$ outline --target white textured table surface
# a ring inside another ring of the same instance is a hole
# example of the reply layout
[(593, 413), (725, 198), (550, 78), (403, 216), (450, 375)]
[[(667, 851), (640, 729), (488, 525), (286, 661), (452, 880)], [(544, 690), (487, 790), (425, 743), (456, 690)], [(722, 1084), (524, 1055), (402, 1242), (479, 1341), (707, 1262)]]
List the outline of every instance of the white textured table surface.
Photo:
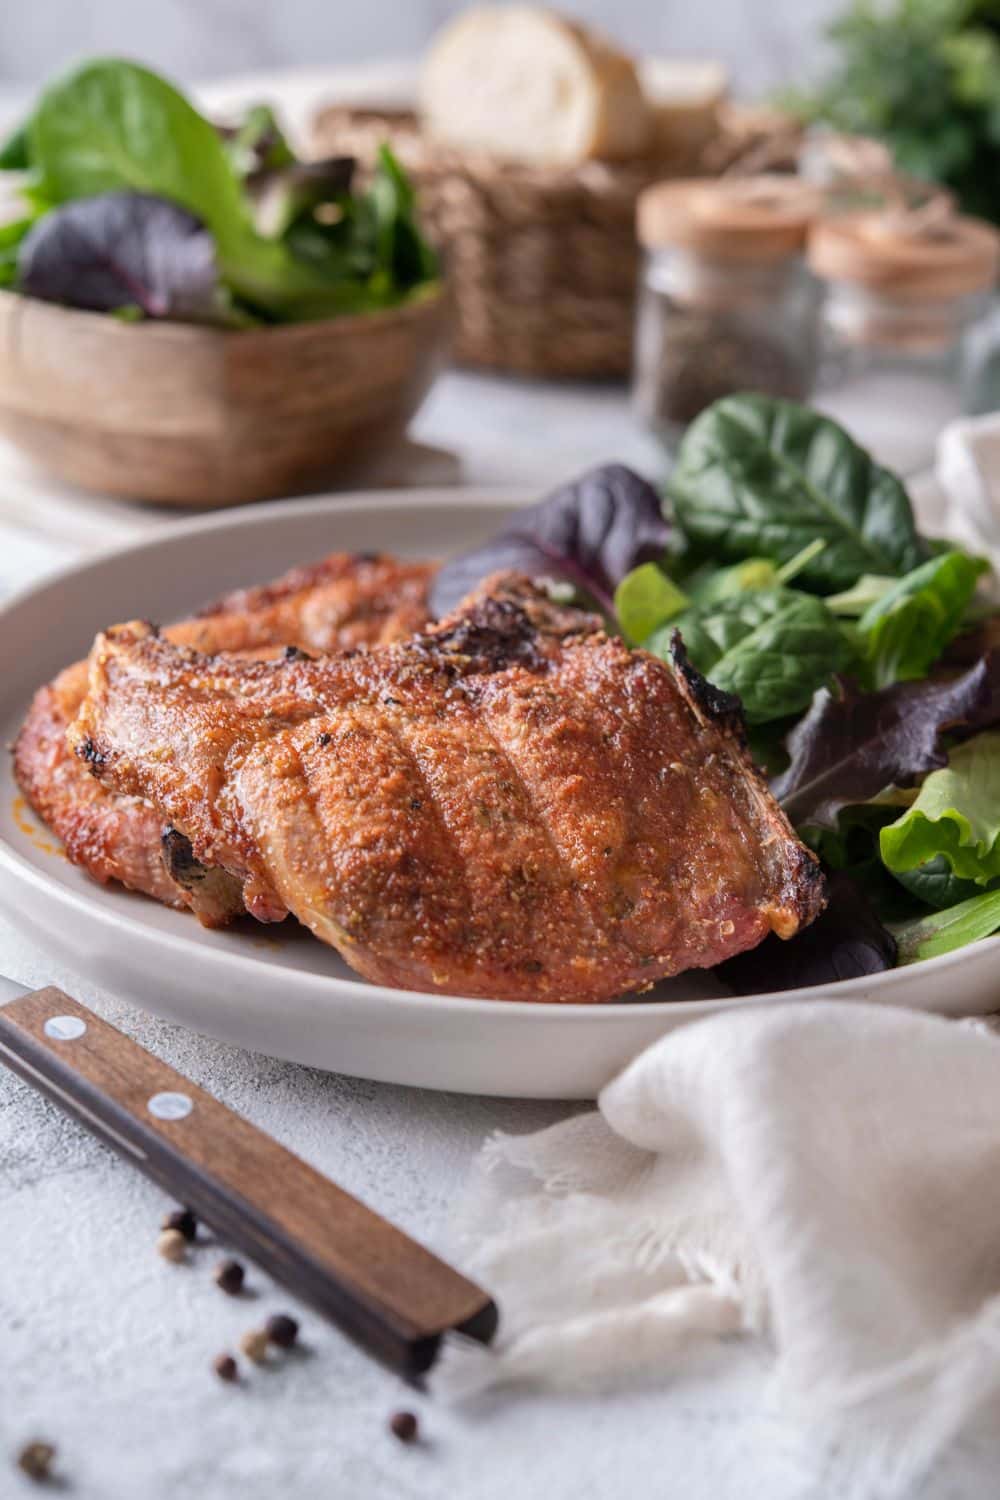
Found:
[[(766, 1407), (766, 1360), (758, 1350), (736, 1347), (717, 1351), (657, 1389), (584, 1399), (506, 1398), (463, 1412), (405, 1390), (310, 1313), (301, 1310), (303, 1353), (228, 1388), (211, 1374), (211, 1359), (265, 1314), (294, 1304), (253, 1271), (245, 1299), (223, 1297), (210, 1278), (218, 1250), (205, 1246), (182, 1268), (166, 1264), (153, 1251), (165, 1197), (19, 1081), (0, 1069), (0, 1500), (30, 1492), (8, 1456), (36, 1435), (57, 1443), (67, 1492), (79, 1500), (155, 1500), (191, 1495), (203, 1500), (354, 1500), (456, 1496), (463, 1500), (618, 1500), (836, 1500), (793, 1433)], [(563, 1116), (566, 1107), (429, 1094), (338, 1078), (222, 1046), (143, 1015), (140, 995), (115, 997), (94, 988), (83, 951), (75, 973), (59, 972), (0, 917), (0, 971), (31, 985), (56, 981), (433, 1247), (447, 1251), (449, 1219), (469, 1162), (489, 1130), (528, 1131)], [(617, 392), (556, 390), (450, 375), (439, 386), (416, 424), (420, 440), (460, 452), (470, 481), (560, 477), (601, 457), (648, 457)], [(150, 523), (144, 512), (95, 507), (78, 515), (71, 542), (61, 507), (36, 486), (37, 511), (24, 514), (30, 490), (0, 470), (0, 498), (21, 499), (0, 513), (0, 590), (17, 586), (117, 524), (124, 536)], [(983, 1500), (996, 1493), (998, 1442), (969, 1436), (920, 1493), (929, 1500)], [(386, 1433), (387, 1414), (400, 1405), (419, 1411), (427, 1442), (405, 1449)]]

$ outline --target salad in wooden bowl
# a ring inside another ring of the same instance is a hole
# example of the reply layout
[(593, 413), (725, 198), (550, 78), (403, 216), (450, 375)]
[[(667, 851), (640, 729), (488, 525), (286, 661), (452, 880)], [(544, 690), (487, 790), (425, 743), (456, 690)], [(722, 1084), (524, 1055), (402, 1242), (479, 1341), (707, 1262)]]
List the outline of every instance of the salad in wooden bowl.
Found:
[(0, 430), (54, 471), (83, 486), (153, 500), (215, 505), (321, 485), (342, 461), (401, 431), (427, 388), (442, 351), (447, 315), (435, 257), (419, 229), (411, 185), (387, 148), (363, 185), (349, 157), (299, 162), (269, 108), (253, 109), (238, 126), (216, 127), (165, 80), (133, 63), (111, 59), (89, 62), (43, 91), (30, 117), (0, 149), (0, 170), (9, 174), (9, 218), (0, 228)]

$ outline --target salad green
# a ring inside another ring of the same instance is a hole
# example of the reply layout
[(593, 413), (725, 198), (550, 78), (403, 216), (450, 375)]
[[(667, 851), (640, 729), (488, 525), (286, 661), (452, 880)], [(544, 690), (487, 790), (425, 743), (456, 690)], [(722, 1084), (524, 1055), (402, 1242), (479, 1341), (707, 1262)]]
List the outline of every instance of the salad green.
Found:
[(746, 587), (742, 591), (687, 610), (669, 624), (652, 633), (644, 645), (655, 654), (668, 659), (669, 637), (675, 628), (680, 631), (692, 663), (717, 687), (740, 696), (748, 723), (757, 726), (805, 710), (815, 692), (835, 672), (847, 666), (852, 656), (851, 644), (820, 597), (780, 586), (776, 587)]
[(616, 588), (613, 601), (618, 623), (624, 636), (632, 645), (640, 645), (647, 641), (659, 628), (685, 610), (690, 601), (686, 593), (671, 580), (663, 568), (652, 562), (642, 564), (629, 572)]
[(757, 394), (730, 396), (704, 410), (685, 433), (669, 487), (676, 517), (692, 547), (717, 563), (762, 557), (783, 565), (817, 540), (825, 543), (802, 570), (801, 584), (823, 594), (850, 589), (864, 573), (901, 577), (927, 558), (928, 546), (918, 535), (906, 489), (895, 475), (875, 463), (835, 422), (803, 406)]
[[(755, 754), (783, 767), (771, 785), (798, 830), (837, 877), (838, 909), (828, 944), (818, 930), (788, 970), (799, 984), (806, 965), (814, 979), (841, 977), (854, 961), (886, 965), (895, 938), (901, 963), (941, 953), (1000, 929), (1000, 653), (982, 623), (996, 617), (985, 560), (920, 536), (906, 489), (828, 418), (786, 401), (748, 394), (719, 400), (691, 425), (682, 443), (668, 489), (668, 509), (677, 531), (658, 561), (646, 562), (619, 582), (615, 595), (619, 626), (629, 640), (668, 660), (678, 631), (691, 662), (712, 684), (741, 698)], [(769, 945), (762, 961), (773, 976), (798, 941)], [(862, 892), (867, 936), (851, 946), (851, 931), (861, 932), (860, 904), (845, 898), (845, 880)], [(871, 921), (889, 924), (886, 945), (871, 942)]]
[(897, 963), (906, 964), (921, 961), (944, 954), (991, 935), (1000, 929), (1000, 891), (992, 891), (962, 902), (945, 910), (918, 917), (896, 925), (891, 929), (897, 944)]
[[(417, 227), (412, 190), (390, 152), (384, 148), (370, 186), (364, 194), (351, 191), (352, 162), (299, 163), (269, 110), (258, 109), (234, 132), (222, 133), (167, 81), (133, 62), (103, 58), (85, 64), (43, 90), (31, 116), (0, 149), (0, 168), (24, 173), (19, 189), (26, 212), (0, 239), (0, 283), (49, 299), (111, 312), (128, 305), (123, 288), (142, 277), (148, 262), (149, 228), (157, 202), (185, 210), (212, 236), (218, 292), (212, 300), (213, 318), (243, 326), (248, 321), (290, 321), (372, 310), (394, 304), (437, 277), (436, 261)], [(167, 231), (156, 240), (159, 260), (180, 259), (172, 283), (184, 280), (180, 237)], [(117, 237), (113, 227), (127, 213), (140, 248)], [(101, 275), (95, 292), (90, 272), (106, 268), (109, 244), (116, 242), (113, 279)], [(44, 235), (43, 276), (34, 262), (32, 281), (26, 285), (25, 270)], [(73, 233), (62, 233), (62, 217), (73, 209)], [(178, 306), (206, 299), (177, 295)], [(266, 189), (269, 217), (258, 211)], [(133, 300), (146, 315), (153, 315), (141, 298)], [(148, 214), (145, 234), (137, 230)]]
[(898, 819), (882, 829), (880, 835), (880, 855), (889, 870), (900, 874), (916, 871), (942, 859), (953, 876), (984, 886), (1000, 876), (1000, 733), (990, 730), (952, 748), (945, 767), (928, 775), (913, 802)]
[(858, 636), (873, 687), (883, 687), (898, 681), (924, 677), (958, 631), (973, 598), (980, 578), (990, 570), (986, 561), (951, 550), (929, 560), (889, 586), (868, 605), (858, 622)]

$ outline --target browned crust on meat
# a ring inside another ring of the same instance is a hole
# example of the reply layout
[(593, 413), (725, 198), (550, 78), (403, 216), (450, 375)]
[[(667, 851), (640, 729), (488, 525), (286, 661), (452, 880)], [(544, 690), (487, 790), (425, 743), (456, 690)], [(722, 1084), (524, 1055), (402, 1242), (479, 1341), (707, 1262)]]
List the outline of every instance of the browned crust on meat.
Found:
[[(238, 887), (220, 876), (176, 879), (162, 857), (163, 817), (140, 798), (123, 798), (108, 791), (92, 774), (97, 767), (69, 753), (65, 732), (79, 711), (87, 686), (87, 662), (77, 662), (37, 692), (14, 747), (14, 774), (30, 806), (65, 846), (68, 857), (100, 883), (115, 881), (176, 908), (190, 907), (206, 925), (222, 925), (242, 908)], [(204, 651), (271, 655), (287, 644), (313, 651), (342, 650), (406, 637), (422, 626), (428, 618), (427, 593), (435, 567), (423, 562), (401, 562), (386, 556), (337, 553), (313, 565), (292, 570), (271, 583), (226, 595), (192, 619), (166, 628), (166, 638)]]
[(693, 713), (703, 723), (712, 723), (731, 742), (732, 752), (743, 766), (745, 794), (764, 833), (763, 847), (773, 846), (781, 852), (776, 867), (779, 874), (772, 903), (765, 910), (772, 929), (781, 938), (788, 939), (819, 916), (827, 901), (826, 883), (817, 857), (800, 839), (770, 790), (748, 749), (744, 716), (739, 699), (710, 683), (690, 664), (679, 632), (674, 632), (671, 642), (671, 658), (677, 682)]
[(143, 892), (170, 906), (184, 907), (187, 903), (165, 869), (158, 853), (162, 819), (143, 799), (114, 797), (66, 747), (66, 730), (78, 710), (87, 687), (87, 662), (73, 664), (36, 694), (14, 748), (14, 772), (25, 798), (44, 823), (61, 839), (69, 859), (102, 884), (114, 881)]
[(169, 632), (172, 638), (206, 653), (291, 643), (314, 653), (380, 645), (406, 638), (423, 628), (429, 618), (428, 591), (436, 566), (422, 561), (399, 560), (385, 555), (336, 553), (314, 564), (296, 567), (274, 581), (259, 586), (233, 591), (200, 610), (196, 618)]
[(382, 651), (254, 664), (179, 649), (138, 622), (110, 631), (94, 645), (89, 696), (68, 738), (109, 788), (149, 798), (189, 841), (195, 860), (224, 868), (244, 883), (247, 904), (281, 902), (368, 978), (390, 985), (504, 999), (599, 1002), (691, 967), (709, 967), (777, 932), (786, 938), (816, 915), (823, 902), (823, 879), (751, 764), (738, 718), (679, 657), (674, 668), (595, 629), (592, 617), (553, 606), (524, 579), (495, 580), (440, 626)]

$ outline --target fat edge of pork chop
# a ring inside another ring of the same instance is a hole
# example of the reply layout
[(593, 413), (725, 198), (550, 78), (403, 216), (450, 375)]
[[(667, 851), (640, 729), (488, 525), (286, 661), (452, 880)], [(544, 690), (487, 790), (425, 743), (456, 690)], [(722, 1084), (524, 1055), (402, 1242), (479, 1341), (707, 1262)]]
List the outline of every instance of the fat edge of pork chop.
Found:
[(750, 761), (735, 703), (708, 686), (688, 664), (678, 642), (673, 667), (596, 630), (593, 617), (551, 607), (526, 579), (493, 579), (448, 620), (403, 644), (322, 659), (247, 664), (178, 649), (141, 624), (119, 627), (94, 645), (90, 693), (69, 738), (108, 787), (149, 799), (189, 840), (199, 861), (221, 865), (248, 887), (248, 904), (264, 895), (283, 904), (367, 978), (395, 986), (504, 999), (598, 1002), (692, 967), (708, 967), (752, 946), (772, 931), (787, 938), (822, 910), (825, 886), (817, 862), (796, 836)]
[[(68, 858), (101, 884), (115, 881), (173, 907), (192, 909), (206, 926), (222, 925), (244, 909), (240, 885), (222, 870), (209, 870), (194, 858), (189, 844), (144, 798), (111, 793), (91, 773), (91, 767), (68, 749), (66, 731), (78, 713), (87, 689), (87, 660), (72, 664), (36, 693), (14, 747), (14, 774), (29, 805), (64, 845)], [(226, 594), (188, 620), (166, 628), (165, 637), (203, 652), (263, 653), (289, 645), (312, 651), (327, 651), (405, 638), (427, 623), (427, 593), (434, 566), (377, 555), (337, 554), (292, 570), (270, 583)], [(284, 916), (284, 908), (269, 911), (262, 905), (256, 914), (262, 918)]]

